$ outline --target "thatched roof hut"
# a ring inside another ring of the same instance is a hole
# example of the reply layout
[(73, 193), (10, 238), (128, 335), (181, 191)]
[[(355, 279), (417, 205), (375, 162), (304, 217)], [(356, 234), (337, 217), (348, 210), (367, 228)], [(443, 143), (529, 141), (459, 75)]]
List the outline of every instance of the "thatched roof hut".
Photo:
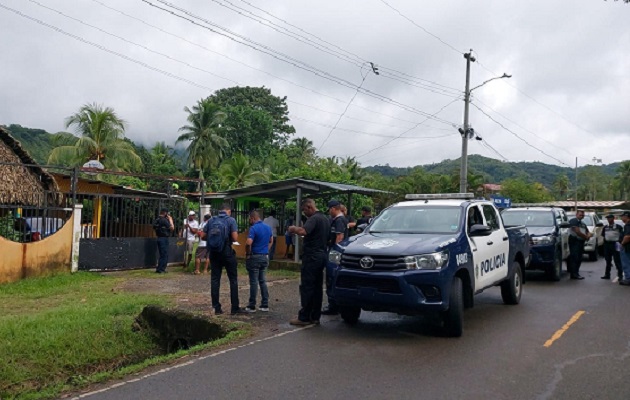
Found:
[(38, 166), (36, 162), (22, 147), (19, 142), (12, 137), (7, 129), (0, 126), (0, 204), (22, 206), (51, 205), (60, 203), (61, 195), (53, 176)]

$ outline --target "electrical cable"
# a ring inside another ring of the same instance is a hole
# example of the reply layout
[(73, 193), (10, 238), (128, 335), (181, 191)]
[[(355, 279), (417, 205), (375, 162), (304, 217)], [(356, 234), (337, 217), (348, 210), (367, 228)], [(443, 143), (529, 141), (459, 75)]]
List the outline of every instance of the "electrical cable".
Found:
[[(217, 24), (197, 16), (186, 10), (171, 4), (163, 0), (154, 0), (167, 5), (189, 16), (189, 18), (178, 14), (173, 11), (159, 6), (148, 0), (139, 0), (146, 4), (168, 13), (174, 16), (192, 23), (195, 25), (225, 37), (237, 43), (241, 44), (268, 55), (278, 60), (289, 64), (345, 87), (351, 88), (356, 90), (357, 86), (346, 80), (335, 76), (329, 73), (276, 51), (264, 45), (259, 44), (248, 38), (245, 38), (222, 27)], [(359, 92), (366, 95), (377, 99), (386, 103), (391, 104), (410, 112), (425, 116), (431, 115), (423, 111), (397, 101), (391, 98), (364, 88), (359, 88)], [(211, 26), (217, 27), (217, 29), (203, 25), (191, 19), (192, 18), (198, 19)], [(446, 124), (455, 125), (451, 122), (437, 118), (431, 118), (437, 121)], [(239, 40), (229, 35), (232, 35), (242, 38), (245, 42)], [(224, 33), (217, 30), (218, 28), (229, 33)], [(262, 47), (262, 49), (256, 46)]]
[[(371, 162), (377, 160), (389, 157), (399, 157), (400, 154), (406, 153), (412, 151), (417, 151), (417, 149), (413, 147), (408, 148), (408, 149), (398, 152), (394, 155), (385, 155), (376, 157), (366, 160), (363, 161), (363, 165)], [(446, 135), (435, 136), (431, 137), (425, 137), (417, 140), (416, 142), (447, 137), (453, 137), (457, 134), (454, 132)], [(456, 135), (459, 136), (459, 134)]]
[(477, 105), (473, 103), (470, 103), (488, 118), (495, 123), (501, 127), (505, 130), (509, 132), (530, 147), (531, 147), (550, 158), (568, 167), (570, 167), (569, 165), (547, 153), (544, 151), (531, 144), (526, 140), (522, 138), (517, 134), (513, 131), (506, 127), (500, 122), (496, 120)]

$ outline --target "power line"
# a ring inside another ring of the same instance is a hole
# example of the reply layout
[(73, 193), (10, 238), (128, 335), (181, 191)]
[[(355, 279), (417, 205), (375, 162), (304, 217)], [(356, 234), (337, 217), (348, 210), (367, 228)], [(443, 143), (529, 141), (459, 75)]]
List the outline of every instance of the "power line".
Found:
[(531, 144), (526, 140), (522, 138), (517, 134), (513, 131), (506, 127), (501, 123), (493, 118), (478, 106), (474, 103), (470, 103), (488, 118), (507, 131), (529, 146), (537, 150), (541, 153), (558, 162), (566, 166), (571, 168), (571, 166), (554, 157), (542, 150)]
[[(386, 146), (396, 140), (401, 138), (405, 134), (415, 129), (422, 124), (428, 121), (428, 117), (423, 120), (412, 127), (404, 131), (397, 136), (388, 141), (384, 144), (374, 148), (362, 154), (357, 156), (357, 158), (361, 158), (369, 154)], [(444, 109), (460, 99), (455, 99), (445, 105), (432, 115), (436, 116), (438, 114), (444, 110)]]
[[(594, 133), (582, 127), (576, 123), (570, 120), (566, 117), (560, 113), (554, 110), (548, 106), (540, 102), (528, 94), (526, 93), (516, 86), (507, 82), (503, 82), (508, 85), (517, 91), (517, 92), (526, 97), (535, 103), (553, 113), (572, 125), (583, 131), (592, 135), (594, 135)], [(495, 73), (480, 62), (477, 57), (477, 64), (484, 69), (489, 72), (496, 75)]]
[(400, 11), (394, 7), (384, 0), (379, 0), (384, 4), (391, 9), (397, 13), (402, 17), (423, 31), (436, 39), (443, 44), (460, 54), (464, 54), (464, 53), (442, 39), (438, 36), (432, 33), (422, 26), (417, 23), (413, 20), (405, 15)]
[[(320, 146), (318, 150), (318, 153), (326, 143), (341, 120), (354, 100), (369, 74), (368, 70), (365, 75), (365, 76), (362, 77), (362, 80), (360, 84), (350, 100), (347, 104), (344, 110), (339, 117)], [(378, 73), (375, 70), (374, 73)]]
[(100, 50), (116, 56), (128, 61), (136, 64), (153, 71), (202, 89), (212, 91), (213, 89), (193, 81), (160, 69), (107, 48), (106, 47), (65, 31), (55, 26), (25, 14), (19, 11), (0, 3), (0, 7), (15, 14), (67, 36), (86, 44), (93, 46)]
[[(237, 43), (241, 44), (268, 55), (279, 60), (309, 72), (340, 85), (357, 90), (357, 86), (346, 80), (333, 75), (282, 53), (274, 50), (267, 46), (258, 43), (250, 39), (232, 32), (225, 28), (221, 27), (217, 24), (195, 15), (193, 13), (162, 0), (156, 0), (189, 16), (190, 18), (178, 14), (173, 11), (159, 6), (148, 0), (139, 0), (147, 4), (170, 14), (174, 16), (190, 22), (195, 25), (225, 37)], [(431, 115), (423, 111), (397, 101), (391, 98), (361, 87), (359, 90), (362, 94), (375, 98), (386, 103), (391, 104), (410, 112), (425, 116)], [(201, 24), (195, 21), (191, 18), (197, 19), (209, 25), (218, 28), (215, 29)], [(437, 118), (431, 118), (437, 121), (446, 124), (452, 124), (454, 123)], [(221, 32), (216, 29), (220, 29), (228, 33)], [(235, 36), (243, 40), (238, 40)]]
[[(394, 155), (387, 155), (375, 157), (362, 162), (366, 164), (371, 162), (377, 160), (393, 156), (398, 157), (402, 154), (412, 151), (417, 151), (417, 149), (413, 147), (409, 147), (408, 149), (398, 152)], [(460, 135), (455, 132), (449, 134), (437, 136), (428, 137), (420, 138), (416, 139), (413, 143), (419, 142), (427, 140), (436, 139), (447, 137), (453, 137), (457, 134), (458, 137)], [(412, 139), (410, 138), (401, 138), (404, 139)]]
[[(352, 58), (361, 63), (369, 62), (355, 53), (351, 52), (312, 33), (307, 31), (296, 25), (292, 24), (284, 19), (280, 18), (269, 12), (245, 0), (240, 1), (259, 11), (315, 39), (320, 42), (314, 45), (322, 46), (332, 51), (327, 45), (331, 46), (339, 50), (341, 54), (345, 54), (347, 58)], [(428, 86), (433, 85), (437, 87), (433, 89), (443, 88), (453, 91), (459, 94), (459, 90), (433, 81), (417, 77), (385, 66), (378, 65), (385, 77), (392, 78), (388, 73), (391, 75), (400, 75), (399, 80), (405, 79), (409, 81), (414, 81)], [(224, 1), (241, 10), (264, 20), (288, 32), (298, 35), (307, 40), (313, 42), (310, 38), (295, 33), (263, 17), (253, 14), (252, 12), (237, 6), (228, 0)]]

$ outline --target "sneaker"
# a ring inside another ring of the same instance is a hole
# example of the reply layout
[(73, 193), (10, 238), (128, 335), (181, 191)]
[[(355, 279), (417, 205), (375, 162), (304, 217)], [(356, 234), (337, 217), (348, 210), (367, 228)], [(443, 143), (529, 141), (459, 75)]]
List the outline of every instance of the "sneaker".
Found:
[(223, 313), (222, 309), (218, 308), (216, 309), (215, 310), (215, 315), (219, 315), (223, 314)]
[(238, 309), (234, 309), (231, 311), (231, 315), (235, 315), (249, 313), (243, 308), (236, 308)]
[(298, 319), (300, 318), (294, 318), (289, 321), (290, 325), (299, 326), (306, 326), (311, 325), (314, 323), (311, 321), (303, 321)]
[(605, 275), (600, 278), (603, 279), (609, 280), (610, 279), (610, 275)]
[(611, 281), (614, 283), (616, 283), (622, 279), (620, 277), (616, 277)]
[(628, 279), (623, 279), (625, 280), (621, 280), (618, 282), (620, 285), (629, 286), (630, 286), (630, 280)]
[(243, 310), (248, 313), (255, 313), (256, 311), (256, 309), (254, 308), (252, 308), (248, 306), (248, 307), (243, 308), (245, 309)]
[(269, 307), (259, 307), (259, 310), (262, 312), (269, 312)]

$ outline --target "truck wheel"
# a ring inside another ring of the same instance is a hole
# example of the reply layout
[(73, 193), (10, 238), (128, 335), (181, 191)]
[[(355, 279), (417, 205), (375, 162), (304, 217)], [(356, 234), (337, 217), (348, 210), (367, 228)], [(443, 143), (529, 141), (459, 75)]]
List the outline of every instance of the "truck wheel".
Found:
[(347, 323), (353, 325), (357, 323), (359, 319), (361, 312), (361, 308), (359, 307), (351, 307), (344, 306), (340, 307), (340, 314), (342, 319)]
[(519, 304), (522, 292), (522, 271), (519, 263), (515, 261), (512, 266), (512, 272), (507, 280), (503, 281), (501, 284), (501, 293), (503, 301), (506, 304), (514, 305)]
[(444, 333), (450, 337), (460, 337), (463, 332), (463, 314), (464, 310), (463, 291), (463, 285), (461, 279), (456, 276), (453, 279), (451, 286), (451, 290), (449, 298), (449, 309), (443, 312), (442, 318), (444, 325)]
[(552, 265), (548, 267), (547, 274), (550, 280), (555, 281), (559, 281), (561, 277), (562, 267), (562, 256), (560, 252), (557, 252)]
[(593, 262), (598, 260), (598, 253), (597, 249), (592, 252), (588, 254), (589, 260), (589, 261), (593, 261)]

